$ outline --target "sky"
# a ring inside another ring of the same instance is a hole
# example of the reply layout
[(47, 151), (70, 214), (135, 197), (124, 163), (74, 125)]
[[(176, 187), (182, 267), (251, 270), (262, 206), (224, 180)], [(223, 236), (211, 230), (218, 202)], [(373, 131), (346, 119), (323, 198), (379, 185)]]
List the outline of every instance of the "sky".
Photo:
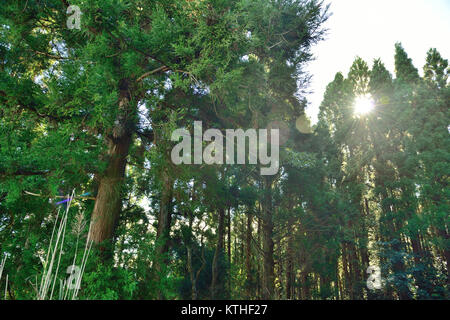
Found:
[(445, 59), (450, 59), (450, 0), (325, 0), (325, 4), (330, 2), (332, 15), (324, 26), (329, 30), (325, 39), (312, 49), (315, 59), (310, 63), (307, 69), (313, 77), (310, 88), (313, 93), (308, 96), (310, 103), (306, 111), (312, 123), (316, 123), (320, 104), (327, 85), (333, 80), (336, 73), (342, 71), (345, 77), (356, 56), (363, 58), (371, 67), (374, 59), (381, 58), (388, 70), (394, 75), (394, 46), (396, 42), (401, 42), (415, 66), (421, 72), (425, 63), (426, 53), (430, 48), (436, 48)]

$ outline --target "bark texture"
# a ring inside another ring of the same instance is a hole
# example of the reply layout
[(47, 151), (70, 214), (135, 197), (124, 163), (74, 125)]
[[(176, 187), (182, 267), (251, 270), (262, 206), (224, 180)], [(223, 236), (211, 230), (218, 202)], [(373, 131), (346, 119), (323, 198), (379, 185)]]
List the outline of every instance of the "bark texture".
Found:
[(108, 149), (107, 158), (107, 169), (99, 178), (99, 184), (94, 209), (92, 213), (89, 239), (98, 244), (109, 241), (113, 238), (116, 224), (120, 214), (122, 206), (121, 188), (124, 180), (128, 154), (132, 139), (132, 116), (133, 108), (130, 103), (131, 100), (128, 83), (125, 79), (120, 85), (119, 105), (118, 115), (113, 128), (107, 136)]

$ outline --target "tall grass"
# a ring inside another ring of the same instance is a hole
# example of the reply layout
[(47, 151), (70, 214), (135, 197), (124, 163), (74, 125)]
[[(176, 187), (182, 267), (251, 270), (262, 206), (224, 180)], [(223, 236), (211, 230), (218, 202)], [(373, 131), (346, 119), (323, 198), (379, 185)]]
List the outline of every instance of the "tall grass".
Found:
[[(73, 191), (66, 206), (65, 210), (58, 209), (56, 219), (53, 228), (49, 246), (43, 266), (43, 271), (39, 287), (36, 282), (35, 289), (38, 300), (52, 300), (55, 293), (55, 288), (58, 281), (58, 275), (60, 271), (61, 259), (64, 254), (64, 243), (66, 235), (68, 214), (73, 199), (75, 195), (75, 191)], [(74, 300), (77, 299), (82, 278), (85, 268), (92, 246), (92, 241), (90, 241), (88, 234), (80, 266), (80, 272), (75, 279), (75, 285), (68, 284), (66, 280), (59, 279), (59, 284), (58, 299), (63, 300), (70, 299)], [(77, 236), (73, 265), (75, 265), (77, 260), (77, 254), (80, 236), (85, 226), (82, 213), (76, 216), (74, 230)]]
[[(43, 271), (39, 284), (37, 275), (35, 278), (35, 283), (30, 282), (35, 291), (36, 300), (53, 300), (56, 288), (58, 292), (57, 299), (62, 300), (73, 300), (77, 299), (80, 288), (81, 282), (92, 246), (92, 242), (89, 238), (89, 231), (83, 253), (80, 266), (78, 267), (80, 272), (75, 274), (74, 280), (72, 274), (68, 277), (76, 282), (74, 283), (68, 283), (68, 279), (63, 280), (59, 276), (62, 257), (65, 255), (64, 246), (66, 235), (69, 211), (70, 207), (75, 196), (75, 189), (71, 195), (67, 197), (69, 200), (63, 210), (59, 207), (52, 230), (49, 247), (45, 255), (45, 259), (43, 262)], [(83, 213), (79, 212), (75, 217), (74, 223), (71, 230), (76, 237), (75, 253), (71, 265), (64, 271), (74, 270), (73, 266), (77, 264), (77, 256), (80, 238), (85, 228), (86, 224)], [(0, 262), (0, 281), (1, 283), (4, 268), (8, 255), (5, 255)], [(8, 288), (8, 275), (6, 275), (5, 294), (5, 301)], [(66, 273), (62, 275), (66, 278)]]
[(2, 259), (0, 263), (0, 280), (1, 280), (3, 272), (4, 266), (6, 262), (7, 256), (5, 255)]
[[(7, 257), (7, 255), (5, 255), (2, 259), (0, 263), (0, 280), (1, 282), (3, 272)], [(5, 293), (4, 298), (6, 301), (6, 296), (8, 285), (8, 275), (6, 275)]]

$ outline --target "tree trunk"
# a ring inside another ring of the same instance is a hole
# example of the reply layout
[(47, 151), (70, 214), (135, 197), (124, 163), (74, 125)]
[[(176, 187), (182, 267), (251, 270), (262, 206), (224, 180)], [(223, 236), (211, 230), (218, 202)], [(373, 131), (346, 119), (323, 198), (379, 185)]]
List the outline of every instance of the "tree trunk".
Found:
[(351, 289), (353, 291), (354, 299), (363, 299), (362, 295), (361, 282), (362, 284), (361, 273), (360, 264), (361, 264), (360, 260), (358, 256), (357, 249), (355, 245), (356, 239), (355, 240), (348, 243), (349, 259), (350, 264), (352, 281), (353, 285)]
[(227, 242), (228, 256), (229, 262), (231, 265), (231, 209), (232, 208), (228, 207), (227, 222), (227, 233), (228, 231), (227, 238)]
[(224, 208), (220, 208), (218, 211), (218, 227), (217, 240), (217, 244), (213, 260), (212, 269), (211, 295), (211, 299), (224, 298), (220, 296), (223, 292), (222, 291), (223, 283), (218, 282), (220, 272), (219, 268), (220, 268), (221, 259), (223, 255), (224, 224), (225, 212)]
[(197, 295), (196, 280), (197, 280), (194, 273), (192, 261), (192, 249), (190, 244), (188, 245), (187, 246), (187, 266), (190, 279), (191, 283), (191, 299), (193, 300), (197, 300)]
[[(155, 269), (157, 273), (157, 279), (159, 279), (163, 272), (163, 265), (167, 266), (168, 263), (166, 255), (169, 249), (170, 229), (171, 225), (172, 211), (171, 207), (172, 199), (173, 182), (166, 168), (164, 168), (161, 174), (162, 184), (162, 189), (158, 222), (155, 244), (156, 242), (156, 254), (154, 264)], [(158, 294), (159, 299), (165, 299), (161, 291)]]
[(348, 257), (347, 242), (343, 242), (342, 247), (342, 259), (344, 275), (345, 282), (345, 286), (349, 299), (354, 300), (353, 283), (351, 275), (351, 269)]
[[(260, 259), (260, 255), (258, 253), (257, 260), (258, 260), (257, 265), (257, 289), (256, 287), (257, 295), (258, 299), (261, 299), (262, 295), (261, 293), (262, 283), (262, 276)], [(262, 220), (260, 216), (261, 214), (261, 206), (259, 203), (259, 216), (257, 220), (258, 220), (257, 236), (257, 247), (261, 249), (261, 242), (262, 224)]]
[[(127, 81), (123, 80), (120, 85), (119, 106), (118, 115), (115, 126), (110, 134), (107, 138), (108, 142), (108, 152), (107, 156), (108, 163), (106, 171), (99, 178), (99, 184), (94, 209), (92, 213), (89, 237), (90, 240), (97, 244), (112, 240), (117, 222), (122, 208), (121, 189), (124, 180), (128, 154), (132, 139), (132, 125), (130, 121), (133, 109), (130, 105), (130, 99)], [(106, 249), (103, 245), (101, 249)]]
[(171, 222), (172, 218), (172, 212), (171, 206), (172, 198), (173, 182), (165, 168), (162, 173), (162, 191), (160, 204), (160, 208), (158, 218), (158, 222), (156, 238), (157, 248), (156, 246), (156, 251), (159, 256), (161, 256), (167, 253), (169, 245), (170, 231)]
[(293, 256), (294, 252), (293, 245), (294, 238), (293, 240), (293, 228), (290, 228), (290, 233), (288, 236), (287, 251), (287, 255), (286, 276), (286, 300), (290, 300), (293, 296), (292, 292), (294, 279), (293, 266), (294, 257)]
[(274, 292), (274, 251), (273, 232), (272, 209), (271, 180), (268, 176), (265, 179), (265, 197), (263, 201), (263, 224), (262, 228), (263, 238), (263, 252), (264, 256), (263, 271), (263, 283), (262, 290), (263, 299), (269, 300), (273, 298)]
[(253, 290), (253, 273), (251, 261), (251, 249), (252, 227), (252, 215), (249, 211), (247, 218), (246, 247), (246, 255), (245, 259), (246, 263), (247, 284), (246, 291), (247, 299), (251, 299)]

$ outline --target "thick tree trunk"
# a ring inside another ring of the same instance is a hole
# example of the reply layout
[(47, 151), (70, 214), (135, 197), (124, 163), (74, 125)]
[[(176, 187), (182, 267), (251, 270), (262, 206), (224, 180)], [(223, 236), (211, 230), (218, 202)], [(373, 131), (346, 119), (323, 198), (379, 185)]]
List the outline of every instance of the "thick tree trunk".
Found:
[(107, 159), (108, 163), (106, 171), (99, 178), (99, 184), (94, 209), (91, 216), (91, 222), (89, 235), (89, 239), (98, 244), (113, 239), (116, 224), (122, 208), (121, 191), (122, 184), (124, 180), (127, 158), (132, 139), (132, 124), (130, 124), (130, 114), (134, 111), (130, 104), (130, 99), (127, 81), (123, 81), (120, 86), (119, 105), (118, 116), (116, 124), (108, 138), (108, 150)]
[(105, 174), (101, 177), (95, 204), (91, 219), (90, 239), (96, 243), (100, 243), (113, 238), (115, 225), (120, 213), (122, 204), (121, 197), (121, 188), (125, 173), (126, 159), (131, 141), (131, 134), (115, 142), (111, 141), (109, 145), (108, 153), (110, 157), (110, 161)]

